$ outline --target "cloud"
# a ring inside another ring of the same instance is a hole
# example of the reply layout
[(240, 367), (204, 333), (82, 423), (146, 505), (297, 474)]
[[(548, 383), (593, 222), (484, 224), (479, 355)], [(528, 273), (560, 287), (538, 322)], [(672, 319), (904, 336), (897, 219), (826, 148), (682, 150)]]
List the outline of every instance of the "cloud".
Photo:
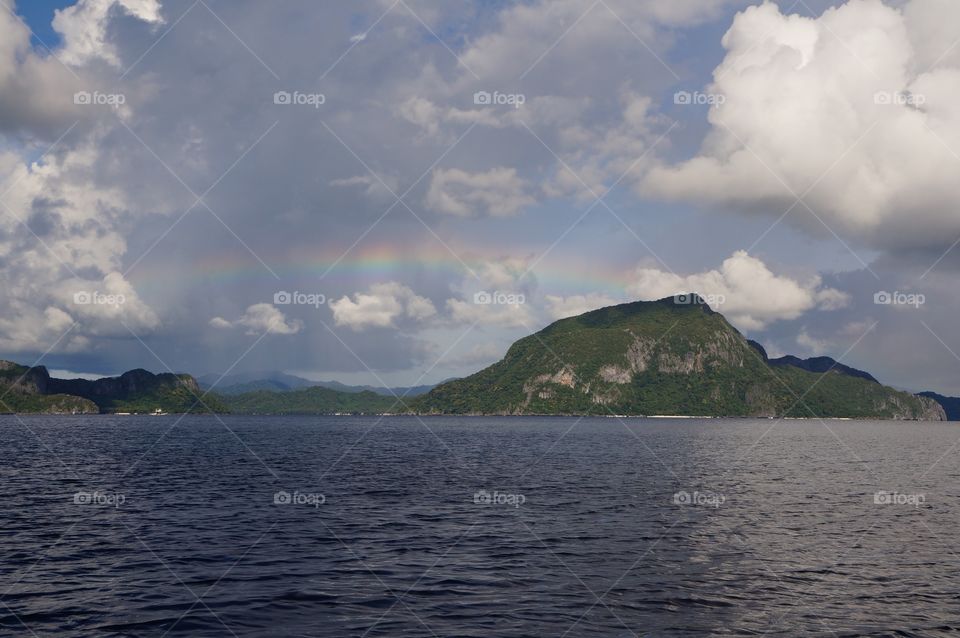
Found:
[[(632, 167), (626, 186), (699, 133), (696, 125), (671, 128), (673, 116), (699, 119), (707, 109), (664, 109), (678, 82), (665, 63), (687, 79), (719, 63), (710, 46), (688, 45), (716, 28), (679, 34), (676, 29), (709, 21), (735, 2), (624, 0), (532, 0), (520, 3), (408, 3), (482, 79), (477, 79), (400, 7), (373, 24), (394, 3), (285, 3), (283, 10), (252, 0), (211, 3), (224, 25), (199, 4), (119, 82), (116, 75), (137, 61), (187, 4), (83, 0), (57, 16), (65, 46), (54, 51), (79, 77), (30, 43), (29, 33), (1, 10), (0, 43), (0, 194), (15, 216), (0, 215), (0, 349), (34, 360), (70, 328), (53, 353), (71, 352), (53, 364), (71, 369), (117, 371), (152, 361), (118, 321), (122, 317), (178, 370), (222, 370), (248, 347), (247, 324), (289, 331), (300, 324), (285, 316), (276, 323), (242, 309), (283, 289), (324, 291), (339, 311), (348, 347), (377, 370), (407, 370), (447, 348), (440, 342), (463, 322), (479, 321), (484, 338), (503, 344), (557, 316), (611, 301), (589, 294), (541, 299), (534, 278), (521, 276), (533, 259), (497, 260), (498, 254), (541, 254), (586, 207), (571, 199), (591, 199)], [(812, 45), (802, 18), (787, 25), (770, 10), (772, 22), (759, 21), (739, 38), (773, 28), (775, 36), (751, 51), (731, 34), (724, 65), (747, 62), (717, 79), (770, 102), (751, 111), (738, 99), (710, 111), (711, 119), (734, 105), (741, 119), (724, 120), (773, 167), (798, 165), (784, 177), (799, 193), (870, 125), (847, 94), (865, 72), (855, 58), (834, 78), (818, 52), (837, 38), (819, 26)], [(837, 167), (839, 188), (830, 174), (808, 197), (811, 207), (841, 233), (829, 206), (850, 208), (849, 199), (831, 197), (863, 174), (896, 168), (889, 151), (902, 136), (899, 126), (920, 114), (941, 135), (956, 116), (926, 87), (924, 108), (877, 111), (886, 118)], [(665, 165), (664, 197), (685, 200), (698, 193), (711, 211), (732, 204), (751, 213), (784, 211), (793, 199), (760, 164), (729, 174), (687, 175), (681, 186), (669, 183), (684, 164)], [(240, 365), (251, 370), (285, 366), (360, 373), (357, 359), (324, 329), (309, 329), (322, 315), (278, 305), (304, 322), (296, 336), (250, 352)], [(952, 4), (931, 0), (941, 12), (908, 3), (900, 19), (915, 57), (904, 74), (935, 65), (937, 89), (948, 90), (960, 47), (953, 48)], [(727, 234), (681, 241), (689, 207), (658, 210), (623, 189), (611, 203), (631, 227), (664, 228), (643, 238), (662, 255), (682, 242), (678, 260), (695, 259), (702, 244), (736, 238), (744, 226), (732, 220)], [(563, 252), (574, 247), (608, 268), (636, 238), (609, 233), (607, 212), (592, 213), (537, 268), (550, 282), (576, 268)], [(105, 308), (73, 308), (68, 292), (78, 285), (103, 292), (108, 275), (128, 272), (124, 280), (140, 294), (117, 315)], [(418, 293), (372, 291), (367, 271), (353, 266), (380, 251), (405, 263), (387, 278)], [(480, 277), (416, 262), (420, 249), (440, 238), (467, 261)], [(817, 70), (808, 110), (814, 127), (782, 105), (791, 78)], [(867, 63), (874, 58), (861, 42), (886, 37), (884, 24), (867, 20), (861, 33), (848, 24), (830, 24)], [(127, 110), (81, 108), (71, 102), (77, 87), (125, 93)], [(697, 156), (724, 163), (737, 144), (716, 122)], [(328, 99), (320, 109), (273, 104), (275, 91), (325, 91)], [(797, 279), (817, 310), (844, 305), (844, 292)], [(430, 231), (404, 209), (370, 172), (374, 172), (411, 205), (431, 201), (437, 214), (424, 218)], [(474, 104), (475, 91), (524, 92), (523, 107)], [(524, 294), (525, 304), (474, 304), (474, 293)], [(925, 161), (908, 136), (899, 159), (906, 174)], [(906, 219), (927, 198), (944, 200), (943, 190), (931, 187), (893, 216)], [(317, 82), (316, 60), (338, 61), (356, 34), (370, 32)], [(792, 55), (781, 41), (814, 54), (794, 56), (781, 74), (770, 71), (777, 58)], [(920, 191), (956, 160), (942, 151)], [(781, 321), (778, 343), (794, 343), (797, 325)], [(928, 232), (924, 213), (896, 241)], [(847, 311), (817, 316), (816, 337), (826, 334), (819, 321), (855, 318)], [(775, 325), (756, 307), (741, 312), (756, 324)], [(42, 152), (78, 119), (81, 123), (40, 161)], [(334, 264), (322, 285), (316, 281), (320, 264)], [(215, 219), (189, 192), (205, 193), (204, 201), (218, 214)], [(800, 206), (787, 220), (814, 219)], [(213, 266), (224, 277), (196, 277)], [(875, 194), (867, 191), (864, 210), (871, 212)], [(455, 148), (450, 147), (471, 124), (476, 126)], [(824, 98), (838, 107), (825, 118)], [(277, 283), (258, 259), (284, 278)], [(212, 329), (196, 331), (216, 314)], [(940, 236), (957, 237), (948, 223)], [(898, 184), (896, 172), (882, 186)]]
[(4, 7), (0, 13), (0, 131), (28, 131), (46, 136), (57, 135), (85, 115), (73, 102), (73, 95), (80, 87), (81, 81), (55, 57), (38, 55), (30, 46), (30, 30)]
[(554, 320), (579, 315), (589, 311), (617, 304), (622, 302), (604, 294), (596, 293), (592, 293), (585, 295), (574, 295), (565, 297), (552, 295), (545, 295), (549, 314)]
[(495, 343), (482, 343), (476, 345), (464, 352), (445, 358), (444, 363), (450, 367), (459, 366), (471, 366), (488, 365), (499, 360), (504, 355), (505, 349), (503, 346)]
[[(102, 105), (76, 103), (78, 91), (92, 91), (102, 78), (71, 55), (68, 42), (80, 42), (70, 35), (65, 46), (41, 55), (31, 43), (30, 30), (7, 9), (0, 11), (0, 133), (7, 134), (0, 155), (0, 202), (0, 302), (5, 310), (0, 320), (0, 348), (9, 352), (81, 353), (116, 349), (118, 341), (150, 337), (162, 324), (156, 312), (141, 298), (123, 271), (131, 209), (150, 210), (131, 204), (129, 184), (112, 180), (119, 163), (104, 148), (112, 125), (120, 111)], [(75, 35), (74, 28), (98, 3), (83, 0), (60, 13), (57, 27)], [(128, 15), (151, 21), (147, 1), (125, 0)], [(104, 4), (100, 24), (105, 29), (111, 14)]]
[(536, 319), (532, 310), (527, 304), (518, 301), (498, 303), (479, 303), (474, 300), (448, 299), (446, 305), (452, 321), (458, 324), (476, 324), (488, 326), (497, 326), (507, 328), (524, 328), (528, 330), (536, 329)]
[(401, 103), (397, 109), (398, 115), (405, 120), (417, 126), (427, 138), (432, 137), (442, 142), (451, 143), (455, 138), (444, 130), (443, 125), (448, 124), (460, 125), (465, 124), (476, 124), (496, 128), (501, 128), (518, 123), (513, 114), (502, 114), (492, 110), (479, 108), (461, 109), (454, 106), (443, 107), (428, 99), (418, 95), (410, 98)]
[(39, 307), (18, 301), (7, 306), (8, 311), (0, 320), (0, 348), (8, 352), (28, 352), (48, 349), (52, 352), (63, 353), (74, 353), (86, 350), (92, 346), (90, 337), (80, 334), (75, 325), (74, 319), (65, 311), (55, 306)]
[(8, 282), (4, 292), (4, 305), (7, 310), (0, 318), (0, 349), (10, 352), (29, 352), (37, 350), (54, 353), (76, 353), (91, 350), (103, 344), (103, 339), (127, 339), (147, 337), (162, 325), (154, 311), (141, 300), (132, 285), (118, 272), (111, 272), (99, 280), (68, 278), (59, 280), (55, 277), (29, 282)]
[(160, 0), (79, 0), (75, 5), (56, 10), (52, 26), (62, 37), (64, 44), (59, 54), (60, 59), (71, 65), (81, 65), (95, 59), (102, 59), (115, 66), (119, 66), (120, 62), (115, 48), (107, 39), (107, 30), (110, 19), (118, 11), (148, 23), (157, 24), (162, 23)]
[(50, 153), (40, 162), (25, 165), (14, 153), (0, 153), (0, 186), (4, 206), (0, 220), (0, 254), (17, 258), (3, 258), (0, 273), (0, 302), (6, 310), (0, 322), (0, 349), (13, 352), (83, 352), (108, 343), (93, 338), (132, 339), (131, 331), (141, 338), (152, 334), (162, 323), (152, 308), (142, 299), (123, 273), (121, 259), (128, 247), (121, 231), (129, 203), (122, 189), (100, 186), (95, 176), (101, 168), (94, 138), (85, 144)]
[(151, 332), (160, 326), (160, 321), (155, 312), (141, 300), (133, 286), (118, 272), (110, 272), (100, 282), (92, 281), (70, 280), (60, 285), (61, 294), (65, 305), (72, 317), (79, 321), (88, 334), (129, 337), (129, 330), (138, 334)]
[(347, 295), (330, 303), (334, 316), (335, 323), (359, 331), (369, 328), (382, 328), (395, 327), (395, 322), (398, 318), (405, 317), (417, 323), (430, 318), (436, 314), (436, 309), (429, 299), (415, 294), (410, 288), (395, 282), (372, 285), (367, 293), (355, 293), (352, 299)]
[(398, 187), (397, 181), (383, 176), (384, 182), (368, 174), (369, 175), (358, 175), (346, 178), (342, 178), (334, 179), (329, 182), (330, 186), (344, 188), (361, 188), (361, 192), (374, 201), (388, 201), (392, 199)]
[(304, 324), (299, 320), (288, 321), (284, 313), (271, 304), (265, 303), (260, 303), (249, 306), (240, 318), (232, 322), (220, 317), (214, 317), (208, 324), (217, 329), (228, 329), (236, 327), (247, 327), (246, 334), (251, 335), (271, 334), (280, 335), (292, 335), (300, 332)]
[(498, 217), (514, 216), (523, 208), (537, 202), (528, 192), (531, 185), (518, 176), (514, 168), (497, 167), (485, 172), (471, 173), (458, 169), (436, 169), (433, 173), (431, 183), (426, 196), (426, 204), (431, 210), (461, 217), (468, 217), (483, 214)]
[(642, 299), (657, 299), (687, 292), (695, 292), (714, 302), (715, 309), (722, 313), (739, 328), (746, 330), (759, 330), (776, 321), (794, 319), (812, 309), (832, 310), (844, 305), (848, 300), (844, 293), (824, 286), (818, 276), (805, 283), (774, 274), (761, 260), (750, 256), (744, 251), (738, 251), (724, 261), (720, 269), (684, 276), (651, 268), (637, 269), (634, 282), (627, 288), (630, 293)]
[(692, 25), (713, 18), (721, 8), (730, 3), (723, 0), (613, 0), (598, 4), (585, 0), (538, 0), (513, 6), (500, 12), (498, 28), (475, 39), (461, 55), (465, 65), (483, 78), (498, 78), (514, 80), (519, 76), (537, 71), (533, 78), (560, 78), (569, 86), (595, 86), (598, 80), (605, 80), (602, 68), (589, 64), (584, 64), (584, 60), (604, 60), (610, 66), (639, 61), (656, 63), (638, 40), (657, 44), (662, 36), (655, 26)]
[(817, 291), (816, 296), (817, 306), (821, 309), (827, 311), (839, 310), (848, 306), (850, 301), (850, 297), (847, 293), (831, 288), (823, 288)]
[(497, 259), (489, 259), (475, 265), (471, 274), (465, 276), (459, 284), (453, 287), (460, 295), (445, 302), (449, 320), (455, 324), (477, 324), (483, 326), (497, 326), (503, 328), (517, 328), (534, 329), (539, 322), (533, 304), (537, 288), (537, 279), (530, 271), (531, 259), (526, 257), (505, 257)]
[(473, 286), (478, 286), (484, 290), (492, 290), (525, 293), (528, 297), (536, 286), (536, 280), (530, 269), (531, 262), (529, 258), (521, 257), (504, 257), (497, 259), (489, 259), (482, 262), (475, 270), (476, 277), (469, 277), (464, 281), (469, 284), (465, 289), (474, 290)]
[[(485, 107), (472, 109), (440, 106), (421, 96), (412, 98), (399, 107), (400, 116), (421, 128), (425, 136), (449, 145), (457, 138), (452, 131), (469, 124), (498, 130), (509, 129), (510, 140), (501, 144), (517, 144), (518, 139), (533, 141), (545, 154), (538, 167), (542, 173), (537, 178), (542, 184), (538, 193), (532, 193), (531, 180), (519, 176), (516, 168), (497, 167), (484, 174), (472, 174), (452, 168), (447, 174), (436, 170), (433, 183), (438, 187), (428, 192), (427, 205), (436, 210), (462, 216), (471, 215), (470, 202), (450, 201), (443, 189), (444, 180), (466, 190), (473, 189), (480, 195), (486, 189), (501, 190), (527, 201), (503, 214), (517, 214), (522, 207), (536, 202), (535, 195), (557, 198), (573, 196), (582, 201), (589, 201), (606, 193), (606, 182), (622, 181), (633, 182), (654, 163), (653, 144), (662, 140), (662, 132), (657, 132), (657, 125), (666, 125), (668, 119), (653, 113), (653, 98), (622, 87), (611, 88), (615, 101), (615, 109), (604, 103), (600, 116), (601, 104), (595, 98), (584, 96), (541, 95), (530, 98), (521, 109), (493, 110)], [(548, 140), (549, 151), (543, 148), (527, 128), (537, 129), (534, 135)]]
[(798, 203), (787, 219), (821, 235), (825, 233), (824, 224), (852, 241), (883, 250), (946, 248), (960, 232), (960, 192), (956, 187), (956, 149), (960, 149), (960, 59), (954, 46), (956, 34), (942, 27), (960, 21), (960, 3), (914, 0), (902, 11), (875, 0), (851, 0), (814, 18), (783, 14), (775, 3), (767, 2), (739, 13), (722, 41), (727, 55), (714, 72), (714, 83), (705, 90), (725, 97), (723, 103), (709, 110), (710, 131), (699, 154), (687, 161), (650, 170), (642, 185), (642, 192), (672, 199), (722, 203), (779, 217), (803, 194), (806, 205)]
[(804, 327), (797, 336), (796, 343), (800, 346), (816, 356), (821, 356), (830, 353), (833, 345), (831, 341), (813, 338)]

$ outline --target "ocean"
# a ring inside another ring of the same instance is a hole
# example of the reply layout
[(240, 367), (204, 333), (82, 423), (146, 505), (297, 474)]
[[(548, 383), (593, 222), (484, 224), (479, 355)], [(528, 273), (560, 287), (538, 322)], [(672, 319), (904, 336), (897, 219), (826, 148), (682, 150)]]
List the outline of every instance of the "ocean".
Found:
[(170, 416), (0, 417), (0, 571), (0, 636), (494, 636), (940, 636), (960, 633), (960, 427), (951, 423), (738, 419), (255, 417)]

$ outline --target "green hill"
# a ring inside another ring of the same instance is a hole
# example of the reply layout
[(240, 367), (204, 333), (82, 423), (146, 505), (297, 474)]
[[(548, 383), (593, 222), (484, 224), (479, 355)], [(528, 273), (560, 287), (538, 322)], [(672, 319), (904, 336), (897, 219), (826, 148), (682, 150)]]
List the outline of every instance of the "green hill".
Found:
[(47, 383), (49, 376), (44, 368), (31, 368), (8, 361), (0, 361), (0, 412), (55, 414), (95, 414), (100, 411), (94, 403), (84, 398), (51, 392), (48, 392)]
[(315, 415), (326, 414), (377, 414), (394, 411), (399, 402), (393, 397), (384, 396), (370, 391), (356, 392), (344, 392), (318, 386), (308, 388), (278, 392), (261, 390), (234, 395), (225, 395), (220, 397), (231, 412), (239, 414)]
[(680, 303), (675, 298), (611, 306), (559, 321), (513, 344), (502, 360), (469, 377), (445, 383), (410, 403), (417, 412), (445, 414), (590, 414), (830, 417), (943, 420), (945, 416), (937, 402), (879, 385), (866, 374), (837, 364), (823, 373), (804, 369), (812, 366), (797, 359), (771, 363), (761, 349), (754, 348), (725, 318), (692, 295), (694, 303)]
[[(29, 367), (6, 361), (0, 361), (0, 410), (21, 413), (45, 413), (66, 414), (75, 413), (152, 412), (157, 409), (172, 413), (195, 412), (226, 412), (227, 408), (213, 395), (204, 396), (196, 382), (190, 375), (154, 374), (142, 369), (129, 371), (118, 377), (110, 377), (93, 380), (52, 378), (44, 366)], [(202, 397), (202, 403), (198, 403), (197, 397)]]

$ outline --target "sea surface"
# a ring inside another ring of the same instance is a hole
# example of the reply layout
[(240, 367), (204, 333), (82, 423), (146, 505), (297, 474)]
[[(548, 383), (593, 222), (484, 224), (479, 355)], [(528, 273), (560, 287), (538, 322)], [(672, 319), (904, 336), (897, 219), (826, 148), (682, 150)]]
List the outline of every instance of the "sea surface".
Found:
[(955, 636), (960, 634), (960, 425), (885, 422), (578, 418), (154, 417), (2, 417), (0, 425), (0, 636), (300, 636), (304, 637), (387, 636)]

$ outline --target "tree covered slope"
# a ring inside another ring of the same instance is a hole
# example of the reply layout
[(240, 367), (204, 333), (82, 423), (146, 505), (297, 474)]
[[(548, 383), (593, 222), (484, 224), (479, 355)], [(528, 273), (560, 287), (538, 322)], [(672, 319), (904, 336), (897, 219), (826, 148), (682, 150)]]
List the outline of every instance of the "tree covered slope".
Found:
[(673, 298), (612, 306), (558, 321), (512, 345), (503, 360), (467, 378), (444, 383), (411, 404), (420, 413), (475, 414), (591, 414), (832, 417), (942, 420), (944, 412), (935, 401), (892, 389), (841, 366), (820, 373), (778, 361), (775, 366), (720, 314), (715, 312), (693, 295), (694, 303), (680, 303)]

